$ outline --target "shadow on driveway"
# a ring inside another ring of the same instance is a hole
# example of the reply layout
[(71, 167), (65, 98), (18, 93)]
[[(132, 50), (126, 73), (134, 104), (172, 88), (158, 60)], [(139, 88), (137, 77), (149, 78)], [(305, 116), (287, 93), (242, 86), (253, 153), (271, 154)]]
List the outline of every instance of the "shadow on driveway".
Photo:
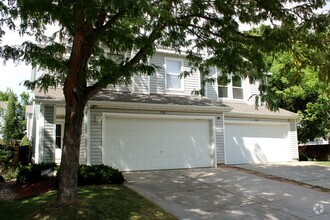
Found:
[(236, 167), (244, 169), (258, 172), (283, 178), (295, 181), (328, 189), (330, 190), (330, 167), (318, 165), (314, 163), (310, 162), (292, 162), (288, 163), (260, 164), (253, 164), (235, 165), (231, 167)]
[(165, 210), (179, 219), (326, 219), (330, 219), (330, 193), (322, 192), (284, 182), (275, 181), (230, 168), (222, 167), (218, 168), (190, 169), (124, 173), (127, 180), (125, 185), (154, 202)]

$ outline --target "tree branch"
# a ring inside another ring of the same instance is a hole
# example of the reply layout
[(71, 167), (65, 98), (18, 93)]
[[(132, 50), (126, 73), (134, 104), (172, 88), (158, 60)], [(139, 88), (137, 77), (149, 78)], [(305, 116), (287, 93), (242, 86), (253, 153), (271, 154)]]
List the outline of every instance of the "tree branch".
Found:
[(97, 29), (96, 30), (97, 33), (102, 33), (113, 26), (116, 21), (118, 20), (124, 15), (125, 11), (126, 10), (122, 10), (120, 11), (116, 14), (111, 17), (104, 25)]
[(159, 25), (161, 24), (158, 24), (149, 36), (144, 45), (135, 55), (130, 61), (125, 64), (125, 66), (133, 66), (137, 64), (143, 57), (146, 53), (148, 48), (151, 44), (152, 43), (156, 40), (161, 37), (160, 33), (162, 32), (166, 25), (165, 24)]
[[(121, 68), (122, 69), (134, 67), (146, 54), (149, 46), (156, 40), (160, 37), (161, 37), (160, 32), (167, 26), (164, 24), (158, 24), (150, 34), (143, 47), (136, 53), (134, 57)], [(118, 79), (123, 76), (122, 72), (120, 70), (120, 73), (111, 76), (107, 75), (101, 78), (98, 82), (91, 86), (87, 88), (89, 96), (91, 97), (101, 90), (100, 86), (101, 82), (104, 84), (104, 82), (108, 82), (114, 78)]]

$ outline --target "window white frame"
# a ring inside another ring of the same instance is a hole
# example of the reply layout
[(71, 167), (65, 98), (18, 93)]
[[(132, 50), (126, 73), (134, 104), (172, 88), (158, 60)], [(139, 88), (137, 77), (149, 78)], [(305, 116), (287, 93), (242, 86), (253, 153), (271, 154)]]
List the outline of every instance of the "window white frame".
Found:
[[(238, 76), (237, 76), (240, 80), (240, 84), (242, 85), (238, 86), (235, 86), (234, 83), (234, 79), (232, 78), (236, 77), (232, 75), (231, 78), (231, 86), (232, 86), (231, 90), (233, 99), (238, 100), (244, 100), (244, 90), (243, 85), (244, 87), (243, 78)], [(239, 91), (242, 93), (242, 98), (235, 98), (234, 95), (234, 90)]]
[[(217, 86), (218, 90), (217, 89), (218, 100), (232, 100), (241, 101), (245, 101), (245, 93), (244, 89), (245, 79), (241, 77), (240, 76), (241, 81), (241, 85), (240, 87), (236, 86), (233, 85), (233, 79), (234, 75), (232, 74), (228, 74), (227, 77), (230, 81), (227, 85), (219, 85), (217, 82)], [(233, 90), (235, 89), (239, 89), (242, 90), (242, 99), (236, 98), (234, 98)], [(219, 94), (219, 87), (226, 88), (227, 88), (227, 92), (228, 96), (226, 97), (220, 97)]]
[[(165, 77), (165, 90), (172, 91), (184, 91), (184, 78), (179, 78), (180, 75), (183, 71), (184, 64), (183, 59), (167, 58), (166, 57), (164, 61)], [(168, 61), (179, 62), (181, 63), (180, 72), (178, 73), (169, 73), (168, 70)], [(175, 76), (177, 76), (180, 81), (180, 88), (169, 88), (168, 85), (168, 75)]]
[(62, 120), (57, 120), (55, 124), (55, 146), (57, 149), (56, 144), (56, 136), (57, 138), (56, 133), (56, 129), (57, 125), (60, 125), (61, 127), (61, 144), (60, 149), (64, 148), (63, 147), (64, 131), (64, 121)]

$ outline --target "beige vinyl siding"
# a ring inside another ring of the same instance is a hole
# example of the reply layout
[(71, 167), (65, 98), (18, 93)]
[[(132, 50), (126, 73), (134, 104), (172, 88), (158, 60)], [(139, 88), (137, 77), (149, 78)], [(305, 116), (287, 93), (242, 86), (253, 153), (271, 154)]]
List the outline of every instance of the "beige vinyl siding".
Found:
[(225, 159), (224, 144), (224, 126), (223, 128), (224, 122), (224, 116), (222, 115), (220, 116), (218, 116), (215, 121), (216, 133), (216, 149), (217, 163), (225, 163)]
[(89, 120), (90, 126), (90, 163), (93, 164), (101, 164), (102, 162), (102, 122), (100, 123), (96, 122), (96, 116), (102, 116), (103, 109), (95, 109), (91, 108), (90, 111), (90, 122)]
[[(250, 85), (251, 89), (251, 91), (250, 89), (251, 93), (250, 95), (249, 93), (247, 98), (249, 98), (250, 96), (254, 96), (252, 97), (248, 100), (249, 102), (249, 104), (254, 105), (256, 100), (255, 95), (259, 95), (259, 83), (260, 85), (259, 81), (256, 81)], [(248, 82), (249, 82), (248, 78), (247, 81)]]
[(186, 95), (191, 95), (194, 90), (200, 90), (200, 74), (197, 72), (191, 75), (184, 78), (184, 83), (183, 88), (184, 86), (184, 91), (166, 91), (165, 84), (165, 60), (166, 58), (170, 59), (174, 59), (183, 60), (183, 71), (189, 71), (191, 70), (189, 66), (188, 61), (182, 56), (177, 56), (169, 54), (155, 54), (150, 60), (150, 64), (155, 65), (158, 67), (155, 72), (154, 75), (150, 76), (150, 93), (163, 94), (167, 93), (170, 94), (172, 93)]
[(82, 125), (81, 141), (80, 144), (79, 164), (86, 164), (87, 160), (86, 162), (87, 157), (85, 156), (87, 156), (86, 141), (85, 137), (86, 125), (84, 122), (85, 122), (85, 117)]
[[(206, 96), (211, 99), (217, 101), (218, 99), (218, 90), (217, 92), (218, 88), (217, 82), (216, 79), (214, 84), (208, 83), (206, 85)], [(215, 68), (210, 68), (210, 75), (206, 77), (211, 78), (217, 79), (216, 78), (216, 72)]]
[(127, 86), (124, 84), (120, 85), (108, 85), (106, 88), (106, 90), (114, 91), (119, 92), (126, 92), (131, 91), (131, 85), (127, 85)]
[(134, 76), (133, 84), (134, 88), (133, 87), (133, 92), (138, 93), (148, 94), (149, 92), (149, 77), (147, 76)]
[(297, 136), (296, 124), (295, 120), (290, 120), (290, 132), (289, 134), (291, 150), (292, 159), (299, 159), (298, 145)]
[[(193, 91), (199, 91), (201, 88), (200, 76), (199, 72), (196, 72), (191, 75), (188, 76), (183, 79), (184, 81), (184, 93), (187, 95), (191, 95)], [(188, 72), (192, 70), (191, 69), (187, 60), (185, 58), (184, 60), (184, 65), (183, 70)]]
[(150, 64), (158, 67), (155, 72), (151, 77), (150, 75), (150, 93), (156, 93), (161, 94), (165, 93), (165, 79), (164, 60), (164, 55), (159, 54), (155, 54), (150, 60)]
[(43, 157), (42, 161), (45, 162), (54, 162), (55, 152), (54, 153), (55, 139), (55, 124), (54, 119), (55, 107), (53, 106), (45, 106), (44, 111), (44, 136), (43, 153)]

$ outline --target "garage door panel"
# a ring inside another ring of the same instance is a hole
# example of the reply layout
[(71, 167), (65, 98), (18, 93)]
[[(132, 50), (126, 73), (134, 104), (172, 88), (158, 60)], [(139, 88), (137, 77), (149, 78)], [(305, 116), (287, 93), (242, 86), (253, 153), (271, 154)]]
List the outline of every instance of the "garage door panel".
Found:
[(277, 125), (261, 125), (247, 124), (243, 125), (231, 124), (226, 124), (225, 137), (225, 146), (226, 163), (229, 164), (252, 163), (279, 162), (290, 161), (291, 157), (290, 146), (288, 138), (289, 127), (287, 124)]
[(180, 168), (199, 167), (208, 167), (211, 165), (210, 120), (187, 120), (147, 118), (118, 118), (105, 116), (104, 140), (103, 163), (113, 166), (122, 170), (141, 170), (164, 169)]

